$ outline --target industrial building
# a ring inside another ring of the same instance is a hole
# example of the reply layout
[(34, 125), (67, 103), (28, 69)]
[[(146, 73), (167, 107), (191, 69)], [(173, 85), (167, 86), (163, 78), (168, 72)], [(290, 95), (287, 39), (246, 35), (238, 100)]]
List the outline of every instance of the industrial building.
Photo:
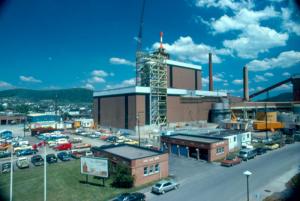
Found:
[(229, 151), (228, 148), (228, 140), (220, 137), (212, 137), (192, 135), (180, 134), (175, 134), (168, 136), (162, 136), (161, 139), (162, 146), (164, 150), (171, 154), (174, 154), (178, 156), (187, 157), (192, 157), (198, 159), (206, 160), (209, 162), (225, 158)]
[(98, 147), (93, 147), (92, 149), (94, 156), (108, 158), (110, 165), (110, 171), (114, 171), (117, 165), (124, 165), (129, 168), (131, 173), (134, 178), (134, 186), (139, 186), (151, 182), (164, 178), (168, 177), (169, 173), (168, 172), (169, 168), (168, 161), (168, 153), (163, 153), (159, 151), (152, 150), (140, 147), (130, 145), (126, 145), (122, 144), (124, 145), (110, 146), (104, 148)]
[(182, 129), (178, 131), (175, 131), (171, 134), (182, 134), (190, 136), (206, 137), (210, 138), (211, 137), (215, 138), (220, 138), (228, 141), (228, 151), (231, 152), (238, 150), (244, 145), (250, 145), (251, 143), (252, 135), (250, 131), (240, 130), (217, 129), (215, 129), (203, 128), (200, 128), (196, 129)]
[(219, 102), (227, 98), (227, 93), (221, 92), (213, 91), (212, 76), (212, 55), (209, 53), (210, 79), (210, 91), (202, 91), (202, 66), (171, 60), (162, 47), (155, 52), (148, 54), (142, 53), (138, 53), (137, 60), (137, 74), (136, 85), (131, 87), (112, 89), (94, 92), (94, 120), (97, 125), (119, 128), (136, 129), (137, 125), (141, 126), (148, 125), (164, 126), (169, 123), (205, 120), (209, 120), (209, 113), (213, 103)]

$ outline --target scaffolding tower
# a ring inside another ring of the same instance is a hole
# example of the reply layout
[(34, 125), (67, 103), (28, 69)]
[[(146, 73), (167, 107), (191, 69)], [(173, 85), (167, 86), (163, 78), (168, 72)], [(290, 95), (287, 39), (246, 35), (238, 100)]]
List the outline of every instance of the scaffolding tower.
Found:
[(167, 69), (166, 60), (169, 56), (161, 49), (153, 53), (149, 54), (137, 52), (137, 85), (140, 86), (150, 87), (150, 124), (153, 125), (162, 126), (166, 125), (167, 121)]

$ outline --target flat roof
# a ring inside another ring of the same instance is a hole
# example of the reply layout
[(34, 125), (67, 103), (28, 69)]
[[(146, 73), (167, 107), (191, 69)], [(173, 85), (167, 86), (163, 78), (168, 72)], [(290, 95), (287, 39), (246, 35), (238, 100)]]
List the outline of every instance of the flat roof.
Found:
[(217, 137), (221, 138), (229, 136), (236, 135), (244, 133), (249, 133), (250, 131), (233, 130), (219, 129), (199, 128), (201, 129), (197, 129), (187, 130), (189, 129), (176, 131), (174, 133), (182, 134), (190, 136), (195, 136), (204, 137), (202, 136), (209, 137)]
[(181, 61), (169, 60), (170, 59), (166, 60), (166, 64), (174, 66), (176, 66), (180, 67), (193, 69), (198, 70), (202, 70), (202, 67), (200, 65), (196, 65), (188, 63), (180, 62)]
[(130, 145), (116, 145), (118, 146), (114, 146), (101, 149), (104, 150), (104, 151), (118, 156), (132, 160), (154, 156), (156, 156), (162, 154), (161, 152), (148, 149), (134, 146)]
[[(99, 91), (94, 92), (93, 95), (94, 97), (109, 96), (127, 94), (150, 94), (150, 87), (132, 86), (128, 87), (110, 89)], [(188, 96), (192, 94), (194, 98), (195, 97), (207, 96), (210, 97), (223, 97), (227, 96), (227, 93), (223, 92), (213, 91), (191, 90), (184, 89), (168, 88), (167, 90), (167, 94), (170, 95), (175, 95)]]
[(210, 143), (208, 144), (219, 142), (224, 140), (222, 138), (212, 137), (208, 137), (192, 135), (176, 134), (174, 135), (166, 136), (166, 137), (174, 139), (182, 140), (197, 141), (195, 142)]

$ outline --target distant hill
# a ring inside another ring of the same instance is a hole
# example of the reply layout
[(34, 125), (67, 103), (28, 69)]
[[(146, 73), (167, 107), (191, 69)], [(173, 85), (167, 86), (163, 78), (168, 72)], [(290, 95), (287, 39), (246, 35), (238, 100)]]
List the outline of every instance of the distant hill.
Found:
[(57, 96), (57, 101), (60, 102), (68, 102), (81, 103), (85, 103), (92, 102), (93, 91), (87, 89), (81, 88), (72, 88), (70, 89), (48, 90), (41, 90), (19, 89), (15, 89), (0, 91), (0, 98), (13, 98), (24, 99), (32, 101), (51, 100), (55, 100)]
[(290, 92), (285, 92), (287, 93), (282, 93), (276, 96), (271, 97), (267, 100), (266, 99), (260, 100), (259, 101), (268, 101), (279, 102), (292, 101), (293, 99), (293, 94)]

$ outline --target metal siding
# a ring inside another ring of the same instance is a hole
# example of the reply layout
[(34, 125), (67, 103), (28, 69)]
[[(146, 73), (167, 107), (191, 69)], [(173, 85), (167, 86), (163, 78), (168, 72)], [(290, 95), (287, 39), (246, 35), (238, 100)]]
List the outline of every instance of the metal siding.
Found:
[(125, 120), (125, 129), (128, 129), (128, 95), (125, 95), (125, 101), (124, 102), (125, 106), (124, 104), (125, 108), (125, 113), (124, 111), (125, 118), (124, 116)]

